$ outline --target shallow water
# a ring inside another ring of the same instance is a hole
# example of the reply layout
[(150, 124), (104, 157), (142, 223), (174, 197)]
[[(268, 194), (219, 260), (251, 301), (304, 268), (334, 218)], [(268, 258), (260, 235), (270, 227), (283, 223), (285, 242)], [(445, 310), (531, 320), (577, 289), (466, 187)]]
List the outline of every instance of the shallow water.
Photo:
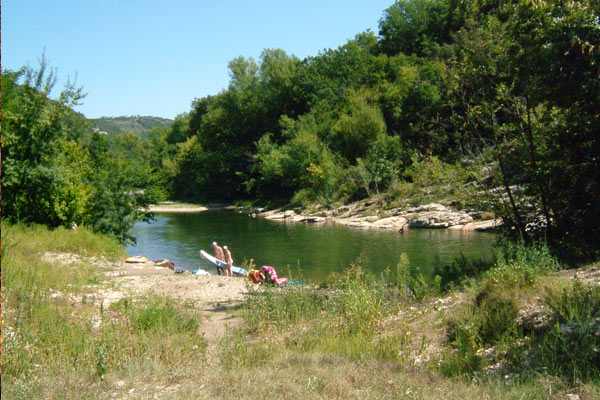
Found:
[(212, 241), (228, 246), (232, 252), (235, 265), (240, 266), (243, 262), (252, 259), (257, 266), (270, 265), (275, 267), (279, 275), (318, 283), (326, 278), (332, 271), (341, 272), (353, 262), (375, 272), (381, 272), (388, 268), (393, 269), (397, 264), (402, 253), (406, 253), (411, 264), (427, 271), (436, 263), (450, 262), (461, 254), (470, 259), (492, 259), (495, 235), (488, 233), (441, 230), (411, 230), (404, 234), (394, 231), (354, 228), (332, 223), (319, 224), (291, 223), (255, 218), (239, 212), (222, 210), (211, 210), (206, 212), (157, 214), (154, 221), (149, 223), (139, 222), (132, 229), (138, 243), (127, 247), (128, 255), (142, 255), (152, 260), (167, 258), (177, 266), (189, 270), (201, 268), (212, 273), (216, 272), (213, 265), (200, 257), (199, 251), (203, 249), (212, 254)]

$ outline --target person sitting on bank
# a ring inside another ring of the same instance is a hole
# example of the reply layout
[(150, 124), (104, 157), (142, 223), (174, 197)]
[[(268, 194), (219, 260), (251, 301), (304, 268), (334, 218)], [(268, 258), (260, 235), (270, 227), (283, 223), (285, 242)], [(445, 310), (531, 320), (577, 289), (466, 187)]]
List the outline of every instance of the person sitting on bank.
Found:
[(233, 276), (231, 269), (233, 265), (233, 259), (230, 251), (227, 246), (223, 247), (225, 259), (224, 261), (227, 263), (225, 271), (225, 276)]
[(264, 273), (258, 270), (251, 269), (248, 273), (248, 279), (251, 281), (256, 284), (260, 284), (260, 283), (265, 281), (266, 277), (265, 277)]
[[(214, 256), (219, 260), (225, 262), (225, 258), (223, 249), (216, 243), (218, 242), (212, 242), (213, 247), (214, 251)], [(217, 265), (217, 271), (218, 275), (221, 275), (221, 272), (225, 272), (224, 268)]]
[(248, 274), (248, 279), (257, 284), (264, 282), (274, 284), (278, 286), (288, 283), (288, 278), (284, 277), (279, 278), (274, 267), (270, 266), (264, 266), (257, 270), (250, 270)]

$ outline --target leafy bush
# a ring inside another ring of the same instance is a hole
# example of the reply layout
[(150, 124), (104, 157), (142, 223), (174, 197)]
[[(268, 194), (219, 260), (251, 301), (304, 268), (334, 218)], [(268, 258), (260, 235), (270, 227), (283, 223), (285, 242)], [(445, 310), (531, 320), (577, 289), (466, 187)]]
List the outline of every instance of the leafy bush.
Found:
[(488, 280), (496, 284), (501, 284), (507, 287), (518, 287), (531, 286), (541, 274), (560, 269), (560, 264), (551, 254), (548, 248), (544, 243), (539, 242), (527, 246), (522, 243), (505, 243), (499, 250), (496, 260), (496, 266), (490, 270), (484, 275), (484, 279)]
[(455, 201), (463, 199), (468, 195), (464, 187), (465, 183), (473, 179), (469, 170), (458, 164), (452, 164), (444, 162), (435, 156), (420, 158), (413, 155), (412, 164), (407, 170), (406, 174), (408, 178), (415, 186), (419, 188), (428, 199), (442, 199), (451, 197)]
[(89, 123), (72, 109), (84, 96), (81, 89), (69, 82), (56, 100), (49, 97), (56, 80), (55, 72), (48, 73), (46, 61), (42, 58), (38, 71), (25, 67), (16, 72), (6, 70), (2, 75), (2, 125), (3, 129), (2, 154), (2, 188), (5, 194), (2, 198), (3, 219), (15, 223), (19, 222), (44, 224), (52, 227), (70, 226), (73, 222), (91, 227), (94, 231), (112, 235), (121, 242), (132, 241), (129, 232), (135, 222), (144, 216), (138, 210), (157, 199), (160, 193), (149, 165), (143, 158), (144, 146), (137, 136), (131, 134), (118, 138), (121, 151), (113, 151), (110, 155), (106, 138), (96, 133), (87, 141)]

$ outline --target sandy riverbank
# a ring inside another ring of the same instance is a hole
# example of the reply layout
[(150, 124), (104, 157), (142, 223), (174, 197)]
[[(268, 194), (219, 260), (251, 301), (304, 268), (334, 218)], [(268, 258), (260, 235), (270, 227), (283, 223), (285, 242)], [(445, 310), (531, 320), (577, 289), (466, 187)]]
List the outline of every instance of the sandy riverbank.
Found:
[(247, 295), (262, 288), (241, 277), (228, 277), (216, 275), (194, 275), (190, 273), (175, 274), (170, 268), (156, 266), (153, 262), (141, 263), (126, 263), (124, 259), (112, 263), (102, 258), (83, 258), (74, 254), (62, 253), (47, 253), (42, 257), (46, 261), (63, 264), (80, 263), (90, 263), (100, 268), (104, 276), (103, 282), (93, 289), (97, 289), (93, 295), (87, 295), (87, 301), (91, 300), (106, 309), (123, 298), (135, 299), (148, 294), (162, 295), (193, 304), (202, 314), (204, 319), (201, 328), (202, 332), (207, 339), (212, 339), (220, 337), (230, 328), (238, 324), (239, 320), (234, 312)]
[(200, 212), (209, 210), (209, 208), (205, 206), (195, 204), (191, 204), (170, 202), (167, 202), (156, 205), (150, 205), (147, 209), (143, 210), (147, 212), (160, 213), (187, 213)]

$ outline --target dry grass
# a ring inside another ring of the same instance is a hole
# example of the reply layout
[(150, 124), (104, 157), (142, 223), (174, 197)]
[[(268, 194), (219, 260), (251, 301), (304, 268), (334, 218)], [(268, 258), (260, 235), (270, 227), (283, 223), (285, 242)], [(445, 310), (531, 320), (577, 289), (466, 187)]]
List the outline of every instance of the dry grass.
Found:
[[(541, 373), (529, 375), (486, 373), (485, 367), (504, 355), (497, 351), (478, 373), (447, 377), (439, 367), (454, 350), (448, 340), (448, 319), (467, 318), (481, 287), (476, 285), (467, 290), (451, 292), (444, 297), (425, 296), (420, 302), (393, 291), (391, 296), (383, 283), (368, 278), (352, 280), (342, 276), (334, 287), (325, 290), (313, 289), (266, 290), (247, 299), (243, 308), (225, 310), (243, 321), (209, 341), (202, 337), (203, 311), (194, 303), (174, 299), (175, 295), (125, 297), (106, 307), (94, 297), (106, 286), (99, 278), (104, 270), (80, 258), (66, 265), (40, 260), (47, 249), (50, 239), (14, 240), (22, 237), (18, 230), (11, 233), (14, 245), (1, 255), (5, 269), (2, 310), (4, 364), (3, 393), (7, 398), (60, 398), (261, 399), (266, 398), (301, 399), (562, 399), (575, 393), (581, 400), (600, 396), (600, 381), (571, 382), (559, 376)], [(572, 277), (564, 272), (537, 279), (529, 286), (516, 288), (512, 293), (524, 314), (538, 313), (547, 286), (557, 293), (572, 286)], [(27, 231), (25, 235), (44, 237), (48, 233)], [(579, 276), (593, 277), (595, 265)], [(82, 254), (95, 253), (89, 250), (77, 250)]]

